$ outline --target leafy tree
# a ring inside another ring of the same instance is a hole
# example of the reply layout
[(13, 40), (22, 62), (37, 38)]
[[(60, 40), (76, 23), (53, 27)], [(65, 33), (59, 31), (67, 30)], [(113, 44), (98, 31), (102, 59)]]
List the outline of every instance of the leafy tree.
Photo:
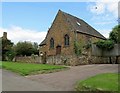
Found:
[(116, 26), (112, 29), (112, 30), (109, 35), (109, 39), (114, 41), (116, 43), (120, 43), (119, 35), (120, 31), (119, 33), (120, 29), (120, 24)]
[(15, 47), (16, 55), (17, 55), (21, 56), (19, 55), (23, 56), (27, 55), (25, 56), (31, 56), (33, 54), (37, 54), (38, 52), (37, 47), (38, 49), (38, 44), (37, 43), (31, 44), (33, 43), (25, 41), (23, 42), (18, 42)]
[(11, 62), (16, 55), (16, 53), (13, 46), (9, 51), (6, 52), (6, 57), (7, 55), (9, 62), (10, 60)]
[(5, 54), (10, 51), (11, 51), (11, 49), (13, 45), (13, 42), (12, 44), (11, 40), (6, 39), (2, 38), (0, 38), (1, 43), (0, 44), (2, 47), (2, 59), (3, 61), (6, 60), (7, 55)]
[(33, 45), (33, 53), (39, 55), (38, 44), (39, 43), (34, 42)]
[(32, 44), (29, 42), (25, 42), (27, 41), (23, 42), (18, 42), (15, 47), (16, 55), (26, 56), (24, 55), (29, 56), (32, 54)]

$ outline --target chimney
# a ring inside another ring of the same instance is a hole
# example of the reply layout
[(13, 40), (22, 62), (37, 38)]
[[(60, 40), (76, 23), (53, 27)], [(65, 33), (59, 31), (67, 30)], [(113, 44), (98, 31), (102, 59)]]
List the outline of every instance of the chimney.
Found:
[(7, 39), (7, 32), (3, 32), (3, 39)]

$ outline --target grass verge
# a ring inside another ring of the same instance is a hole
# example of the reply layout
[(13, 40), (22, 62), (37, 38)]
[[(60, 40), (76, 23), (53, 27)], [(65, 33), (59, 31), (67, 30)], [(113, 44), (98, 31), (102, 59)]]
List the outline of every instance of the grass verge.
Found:
[(0, 70), (2, 67), (2, 62), (0, 60)]
[(119, 86), (118, 81), (118, 75), (120, 78), (120, 74), (116, 73), (103, 73), (105, 74), (100, 74), (89, 78), (85, 80), (81, 81), (78, 82), (76, 87), (74, 88), (78, 91), (112, 91), (112, 93), (115, 93), (113, 92), (118, 91), (118, 84)]
[(64, 69), (68, 67), (56, 65), (42, 64), (38, 64), (28, 63), (24, 63), (10, 62), (3, 62), (2, 64), (2, 68), (13, 71), (14, 72), (16, 72), (23, 76), (34, 74), (43, 73), (49, 73), (59, 71)]

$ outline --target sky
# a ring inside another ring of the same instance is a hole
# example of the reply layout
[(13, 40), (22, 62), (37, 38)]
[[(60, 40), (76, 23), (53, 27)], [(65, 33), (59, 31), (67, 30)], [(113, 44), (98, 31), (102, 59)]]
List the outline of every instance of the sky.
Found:
[(26, 41), (37, 42), (38, 44), (44, 39), (46, 35), (48, 30), (52, 24), (59, 9), (61, 10), (77, 17), (84, 20), (99, 32), (107, 38), (109, 37), (109, 34), (111, 30), (112, 32), (112, 28), (118, 24), (118, 2), (109, 2), (109, 0), (101, 0), (101, 2), (2, 2), (1, 6), (2, 4), (2, 15), (0, 15), (0, 18), (2, 18), (2, 24), (0, 24), (0, 38), (3, 34), (3, 32), (7, 32), (8, 34), (8, 40), (9, 38), (12, 42), (16, 43), (20, 41)]

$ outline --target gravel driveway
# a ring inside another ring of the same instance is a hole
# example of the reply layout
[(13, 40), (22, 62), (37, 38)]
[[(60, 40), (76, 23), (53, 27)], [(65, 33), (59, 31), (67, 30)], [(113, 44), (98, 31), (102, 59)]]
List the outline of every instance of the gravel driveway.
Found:
[[(83, 80), (89, 77), (96, 75), (96, 74), (105, 73), (118, 72), (118, 65), (116, 64), (94, 64), (92, 65), (85, 65), (72, 67), (71, 66), (69, 70), (67, 70), (59, 72), (52, 73), (46, 74), (42, 74), (34, 75), (23, 77), (20, 76), (5, 70), (3, 70), (3, 89), (6, 90), (14, 90), (12, 91), (16, 90), (31, 91), (31, 90), (36, 91), (54, 91), (52, 90), (57, 91), (73, 91), (76, 83), (79, 80)], [(10, 85), (11, 83), (11, 87)]]

